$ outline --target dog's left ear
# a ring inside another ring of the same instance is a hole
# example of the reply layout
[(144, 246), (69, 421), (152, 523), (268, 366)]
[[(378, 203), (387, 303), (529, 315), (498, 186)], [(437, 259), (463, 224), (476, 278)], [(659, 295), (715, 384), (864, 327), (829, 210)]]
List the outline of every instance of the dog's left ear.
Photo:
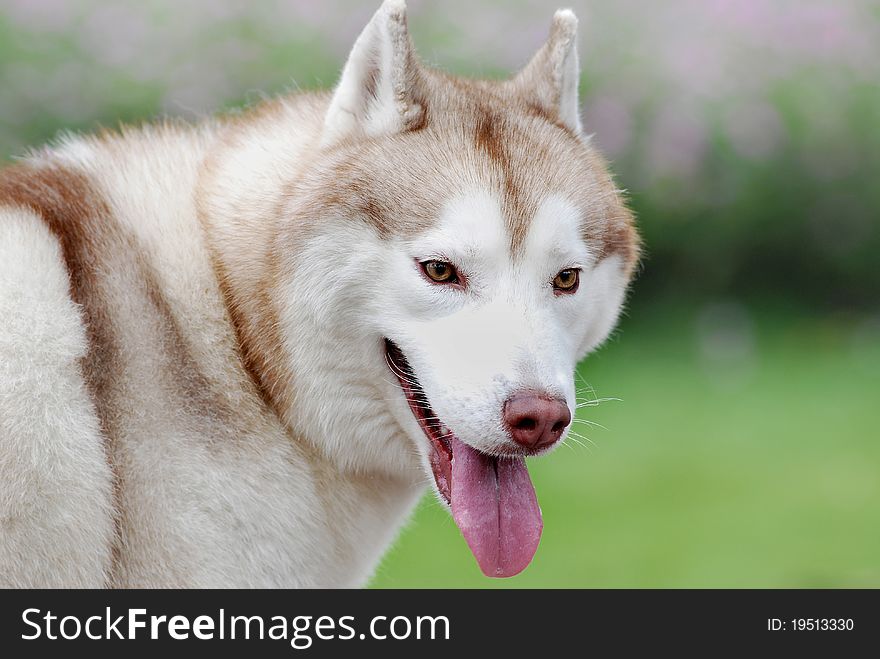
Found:
[(574, 13), (567, 8), (555, 13), (549, 38), (525, 67), (511, 82), (519, 94), (543, 113), (560, 122), (577, 135), (582, 131), (578, 96), (579, 70), (577, 47), (577, 32), (578, 22)]
[(415, 128), (423, 123), (426, 110), (423, 96), (419, 64), (409, 38), (406, 22), (406, 9), (404, 0), (385, 0), (356, 41), (343, 70), (325, 118), (322, 140), (323, 145), (331, 145), (345, 138), (396, 133)]

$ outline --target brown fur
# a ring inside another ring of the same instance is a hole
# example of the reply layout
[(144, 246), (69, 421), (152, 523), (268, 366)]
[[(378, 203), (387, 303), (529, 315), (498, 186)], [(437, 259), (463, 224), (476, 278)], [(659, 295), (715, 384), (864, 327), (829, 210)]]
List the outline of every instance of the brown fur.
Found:
[[(631, 270), (639, 256), (634, 221), (601, 156), (584, 138), (575, 135), (519, 88), (507, 82), (465, 80), (427, 69), (421, 75), (421, 86), (427, 90), (429, 112), (420, 128), (373, 140), (346, 141), (330, 150), (331, 161), (322, 172), (304, 172), (303, 179), (289, 184), (285, 196), (298, 199), (294, 217), (287, 222), (298, 226), (283, 229), (303, 238), (310, 228), (319, 226), (320, 215), (333, 209), (369, 223), (382, 237), (414, 235), (432, 226), (448, 193), (474, 180), (486, 181), (499, 193), (513, 256), (519, 253), (543, 194), (562, 191), (583, 210), (583, 235), (601, 259), (618, 254)], [(393, 206), (379, 200), (394, 200)]]
[(503, 211), (510, 234), (511, 251), (515, 254), (519, 252), (527, 234), (530, 220), (536, 209), (535, 203), (529, 203), (522, 193), (521, 184), (517, 179), (517, 165), (508, 154), (502, 116), (481, 107), (478, 115), (475, 142), (478, 149), (485, 153), (499, 171), (503, 181), (502, 186), (503, 194), (502, 201)]
[(242, 364), (261, 400), (279, 414), (286, 404), (280, 401), (286, 398), (285, 392), (287, 388), (280, 364), (281, 342), (277, 329), (277, 316), (269, 292), (269, 284), (264, 284), (259, 287), (254, 303), (259, 312), (250, 318), (236, 296), (229, 275), (224, 265), (216, 256), (212, 255), (212, 261), (220, 288), (236, 335)]
[[(274, 217), (266, 217), (260, 225), (250, 228), (260, 232), (258, 242), (261, 248), (261, 257), (258, 262), (250, 264), (251, 271), (240, 290), (215, 244), (208, 240), (208, 250), (216, 277), (236, 339), (241, 364), (256, 394), (265, 405), (279, 415), (288, 407), (292, 395), (290, 387), (291, 378), (285, 366), (276, 310), (271, 297), (272, 281), (277, 281), (270, 269), (275, 260), (271, 258), (271, 235), (276, 225), (280, 207), (276, 204)], [(276, 98), (259, 104), (241, 113), (232, 114), (223, 118), (224, 129), (219, 139), (220, 143), (211, 153), (203, 166), (202, 182), (211, 180), (215, 173), (216, 159), (235, 147), (239, 141), (246, 139), (248, 129), (263, 122), (280, 121), (286, 106), (284, 99)], [(199, 185), (195, 191), (196, 210), (200, 224), (209, 235), (211, 231), (212, 209), (208, 203), (203, 185)]]
[[(59, 242), (69, 276), (71, 297), (81, 308), (87, 334), (88, 352), (81, 366), (85, 382), (95, 407), (105, 441), (105, 451), (114, 476), (114, 500), (118, 501), (123, 488), (124, 472), (116, 462), (116, 443), (123, 429), (117, 423), (127, 393), (121, 389), (126, 358), (110, 313), (113, 304), (103, 295), (102, 271), (110, 268), (112, 262), (130, 271), (160, 328), (161, 348), (169, 378), (168, 389), (181, 394), (180, 402), (183, 409), (203, 419), (214, 419), (218, 425), (226, 425), (235, 415), (219, 388), (200, 371), (181, 326), (181, 321), (162, 291), (151, 265), (144, 260), (143, 252), (115, 221), (107, 202), (86, 175), (72, 168), (56, 164), (43, 166), (19, 164), (0, 171), (0, 205), (24, 207), (38, 214)], [(113, 548), (113, 565), (117, 564), (125, 521), (116, 515), (117, 541)]]
[[(303, 94), (264, 102), (250, 110), (194, 126), (159, 125), (71, 140), (0, 173), (0, 204), (31, 209), (57, 239), (70, 281), (70, 298), (80, 306), (88, 347), (80, 367), (100, 425), (107, 461), (113, 472), (115, 538), (109, 584), (151, 584), (152, 565), (173, 567), (168, 583), (187, 584), (204, 551), (226, 547), (213, 538), (238, 538), (237, 552), (260, 552), (267, 546), (245, 532), (207, 536), (205, 530), (228, 512), (227, 484), (238, 485), (240, 513), (224, 531), (259, 517), (263, 494), (297, 513), (306, 521), (265, 552), (269, 567), (291, 539), (307, 536), (313, 520), (332, 520), (314, 563), (334, 554), (338, 565), (357, 563), (366, 538), (385, 522), (414, 492), (409, 454), (400, 451), (398, 431), (381, 440), (392, 417), (366, 397), (358, 414), (382, 423), (361, 432), (362, 452), (338, 441), (349, 431), (322, 433), (327, 409), (309, 378), (319, 368), (291, 356), (317, 344), (297, 342), (319, 333), (325, 298), (290, 296), (307, 240), (330, 221), (359, 222), (389, 240), (429, 230), (455, 193), (487, 190), (499, 200), (514, 259), (521, 257), (533, 217), (545, 197), (560, 193), (580, 211), (583, 235), (600, 259), (619, 254), (631, 271), (637, 257), (637, 239), (630, 215), (603, 162), (567, 115), (559, 113), (558, 72), (544, 70), (558, 60), (558, 45), (545, 47), (521, 76), (509, 82), (464, 80), (422, 67), (412, 49), (396, 53), (393, 100), (402, 121), (377, 121), (348, 133), (343, 121), (336, 141), (323, 141), (331, 94)], [(363, 89), (374, 100), (386, 91), (376, 70), (368, 72)], [(319, 369), (336, 369), (338, 338), (333, 336)], [(550, 41), (571, 44), (571, 20), (563, 19)], [(314, 494), (302, 499), (278, 497), (314, 485)], [(402, 13), (394, 13), (396, 46), (402, 45)], [(262, 530), (278, 529), (280, 515), (264, 518)], [(370, 391), (373, 377), (344, 383)], [(320, 293), (321, 282), (310, 279), (308, 290)], [(390, 130), (389, 134), (365, 137), (372, 130)], [(350, 351), (361, 347), (343, 338)], [(189, 524), (201, 515), (205, 525)]]
[[(97, 403), (106, 399), (105, 391), (118, 353), (111, 324), (100, 301), (95, 299), (94, 278), (103, 257), (98, 228), (109, 220), (110, 211), (105, 202), (95, 191), (86, 177), (79, 172), (60, 166), (39, 167), (21, 164), (0, 171), (0, 204), (27, 208), (37, 213), (59, 241), (70, 278), (71, 296), (82, 307), (90, 346), (89, 357), (84, 367), (87, 381)], [(103, 405), (97, 404), (98, 410), (102, 417), (102, 426), (106, 429), (108, 421)]]
[[(105, 452), (113, 474), (113, 498), (117, 502), (122, 487), (120, 471), (115, 466), (111, 442), (114, 435), (111, 395), (113, 378), (119, 372), (118, 345), (104, 306), (96, 296), (93, 280), (101, 258), (95, 227), (110, 216), (106, 202), (95, 192), (87, 178), (80, 173), (60, 166), (38, 167), (22, 164), (0, 170), (0, 205), (24, 207), (38, 214), (59, 242), (70, 279), (71, 297), (81, 308), (88, 338), (88, 354), (82, 365), (84, 378), (100, 422), (105, 445)], [(119, 552), (120, 520), (116, 515), (115, 522), (117, 541), (113, 545), (111, 564), (116, 565)]]
[(105, 430), (113, 418), (108, 409), (114, 369), (118, 369), (120, 359), (112, 320), (107, 315), (107, 302), (101, 296), (100, 270), (114, 256), (121, 258), (134, 273), (149, 305), (162, 328), (163, 353), (168, 355), (174, 390), (184, 392), (187, 409), (208, 416), (231, 417), (232, 411), (198, 368), (181, 327), (181, 323), (162, 291), (151, 266), (145, 261), (133, 237), (125, 234), (113, 218), (107, 203), (85, 175), (69, 167), (54, 164), (49, 166), (17, 165), (0, 172), (0, 204), (22, 206), (37, 212), (59, 241), (70, 278), (72, 299), (83, 308), (90, 348), (85, 370), (86, 380), (93, 392)]

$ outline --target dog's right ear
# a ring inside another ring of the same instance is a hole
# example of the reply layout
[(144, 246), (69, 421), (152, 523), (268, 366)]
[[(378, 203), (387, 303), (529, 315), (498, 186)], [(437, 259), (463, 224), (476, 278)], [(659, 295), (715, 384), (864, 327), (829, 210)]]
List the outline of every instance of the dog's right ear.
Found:
[(332, 145), (344, 139), (395, 133), (416, 128), (424, 122), (426, 111), (418, 61), (411, 44), (406, 25), (406, 8), (403, 0), (386, 0), (356, 40), (343, 71), (325, 118), (322, 139), (322, 146)]
[(528, 64), (512, 81), (520, 96), (547, 115), (558, 121), (572, 132), (579, 135), (582, 131), (578, 98), (579, 70), (577, 47), (577, 18), (571, 10), (563, 9), (555, 13), (549, 38)]

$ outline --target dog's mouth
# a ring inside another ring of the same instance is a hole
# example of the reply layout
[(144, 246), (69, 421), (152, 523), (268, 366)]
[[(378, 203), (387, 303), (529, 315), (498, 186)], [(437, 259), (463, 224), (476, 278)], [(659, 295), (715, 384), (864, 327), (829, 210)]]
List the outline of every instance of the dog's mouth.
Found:
[(391, 340), (385, 339), (385, 347), (388, 364), (398, 380), (413, 414), (429, 441), (431, 449), (430, 462), (438, 490), (448, 505), (452, 504), (452, 463), (453, 459), (452, 440), (453, 435), (432, 410), (425, 394), (401, 350)]
[(385, 356), (390, 369), (397, 378), (412, 413), (429, 442), (429, 460), (438, 491), (450, 507), (453, 517), (484, 574), (494, 577), (515, 576), (531, 562), (539, 542), (543, 526), (541, 513), (523, 457), (495, 457), (481, 452), (460, 440), (443, 422), (432, 409), (425, 393), (403, 352), (391, 341), (385, 338)]

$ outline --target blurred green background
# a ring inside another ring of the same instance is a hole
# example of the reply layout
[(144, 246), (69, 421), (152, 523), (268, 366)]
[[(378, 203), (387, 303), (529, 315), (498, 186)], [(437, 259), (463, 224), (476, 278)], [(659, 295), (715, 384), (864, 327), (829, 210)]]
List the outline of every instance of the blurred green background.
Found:
[[(880, 42), (880, 5), (866, 0), (674, 0), (666, 2), (596, 0), (571, 4), (581, 19), (582, 96), (585, 126), (609, 158), (639, 217), (647, 252), (619, 330), (607, 345), (580, 365), (578, 385), (593, 387), (586, 399), (617, 398), (581, 408), (575, 436), (551, 456), (530, 464), (545, 519), (545, 532), (535, 561), (520, 577), (498, 582), (482, 577), (449, 515), (428, 496), (377, 571), (374, 586), (825, 587), (880, 586)], [(0, 5), (0, 154), (8, 159), (53, 138), (59, 130), (89, 130), (164, 114), (194, 118), (287, 90), (332, 86), (350, 45), (379, 2), (281, 0), (256, 3), (216, 0), (117, 2), (106, 0), (1, 0)], [(459, 74), (496, 77), (522, 66), (545, 37), (555, 3), (518, 0), (409, 0), (411, 32), (424, 59)]]

